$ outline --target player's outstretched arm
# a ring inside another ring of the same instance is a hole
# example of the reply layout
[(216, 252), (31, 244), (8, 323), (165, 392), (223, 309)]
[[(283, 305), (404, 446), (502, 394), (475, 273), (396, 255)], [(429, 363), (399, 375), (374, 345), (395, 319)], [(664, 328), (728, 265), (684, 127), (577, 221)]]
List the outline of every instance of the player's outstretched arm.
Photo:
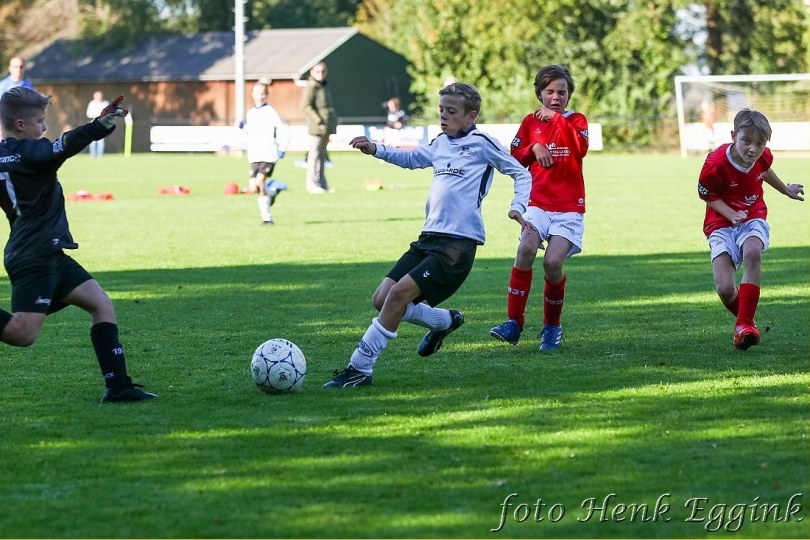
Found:
[(771, 168), (767, 170), (764, 180), (775, 189), (792, 199), (802, 201), (804, 200), (803, 195), (804, 193), (802, 184), (785, 184)]
[(375, 143), (371, 142), (368, 138), (364, 136), (359, 136), (361, 137), (356, 137), (350, 141), (350, 145), (354, 148), (361, 150), (364, 154), (371, 155), (375, 155), (377, 148)]
[(125, 117), (128, 113), (128, 109), (120, 107), (121, 103), (125, 100), (124, 96), (119, 96), (103, 109), (97, 118), (104, 127), (108, 129), (114, 127), (116, 117)]

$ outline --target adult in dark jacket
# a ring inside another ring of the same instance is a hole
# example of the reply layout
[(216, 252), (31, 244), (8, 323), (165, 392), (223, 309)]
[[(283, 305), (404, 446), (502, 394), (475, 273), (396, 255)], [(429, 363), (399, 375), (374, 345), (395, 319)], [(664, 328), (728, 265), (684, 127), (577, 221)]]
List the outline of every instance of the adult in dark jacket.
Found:
[(327, 86), (327, 66), (321, 62), (311, 68), (308, 84), (302, 95), (301, 108), (307, 121), (310, 140), (307, 162), (306, 189), (310, 193), (324, 193), (330, 191), (324, 173), (324, 168), (327, 154), (326, 150), (330, 135), (336, 133), (337, 117), (333, 107), (331, 94)]

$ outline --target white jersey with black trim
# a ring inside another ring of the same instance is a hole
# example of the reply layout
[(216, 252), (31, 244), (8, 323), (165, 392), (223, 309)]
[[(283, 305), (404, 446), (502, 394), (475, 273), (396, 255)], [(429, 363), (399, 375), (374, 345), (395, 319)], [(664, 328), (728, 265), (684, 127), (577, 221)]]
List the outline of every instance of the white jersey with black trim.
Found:
[(531, 175), (498, 141), (474, 127), (459, 138), (441, 134), (428, 145), (410, 149), (391, 148), (378, 143), (375, 157), (404, 168), (415, 169), (433, 166), (433, 178), (426, 205), (426, 219), (422, 232), (469, 238), (483, 245), (486, 239), (481, 204), (491, 187), (495, 170), (513, 178), (515, 195), (510, 208), (523, 214), (526, 210), (531, 188)]

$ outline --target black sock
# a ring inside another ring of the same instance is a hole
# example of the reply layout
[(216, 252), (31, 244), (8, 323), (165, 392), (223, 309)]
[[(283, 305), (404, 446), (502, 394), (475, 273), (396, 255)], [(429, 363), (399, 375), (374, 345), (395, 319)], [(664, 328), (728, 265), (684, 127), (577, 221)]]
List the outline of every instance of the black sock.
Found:
[(0, 338), (4, 330), (7, 325), (12, 319), (12, 314), (0, 309)]
[(103, 321), (92, 326), (90, 336), (106, 386), (110, 388), (119, 388), (130, 384), (127, 374), (124, 352), (119, 340), (118, 328), (116, 324)]

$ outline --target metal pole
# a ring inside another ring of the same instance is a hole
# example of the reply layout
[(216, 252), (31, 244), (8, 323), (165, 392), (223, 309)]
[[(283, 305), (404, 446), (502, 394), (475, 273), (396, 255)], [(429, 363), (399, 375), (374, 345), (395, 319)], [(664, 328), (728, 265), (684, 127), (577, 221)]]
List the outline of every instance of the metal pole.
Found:
[(244, 52), (245, 42), (245, 17), (244, 8), (245, 0), (235, 0), (235, 23), (234, 27), (235, 33), (235, 83), (234, 87), (235, 95), (235, 116), (236, 124), (239, 125), (244, 121), (245, 107), (245, 56)]

